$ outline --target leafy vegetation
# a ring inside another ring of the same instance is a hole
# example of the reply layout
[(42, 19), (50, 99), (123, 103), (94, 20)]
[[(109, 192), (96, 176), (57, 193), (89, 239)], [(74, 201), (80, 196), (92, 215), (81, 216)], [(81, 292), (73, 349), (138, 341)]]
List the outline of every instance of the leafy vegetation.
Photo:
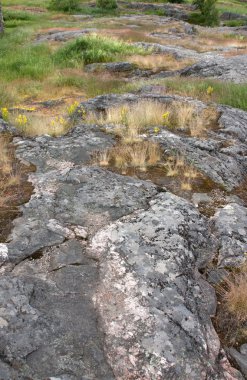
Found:
[(216, 7), (216, 1), (218, 0), (194, 0), (193, 2), (199, 10), (201, 14), (193, 13), (191, 16), (191, 21), (204, 25), (210, 26), (214, 26), (219, 24), (219, 13)]
[(125, 55), (143, 53), (142, 49), (131, 45), (122, 41), (117, 40), (96, 35), (89, 35), (68, 43), (57, 51), (54, 56), (55, 63), (60, 65), (63, 67), (77, 67), (83, 64), (87, 64), (97, 62), (108, 62), (116, 60), (120, 57)]
[(99, 8), (106, 9), (115, 9), (117, 8), (117, 4), (116, 0), (97, 0), (97, 2), (96, 3)]
[(67, 12), (77, 11), (79, 8), (80, 0), (51, 0), (50, 3), (49, 8), (52, 10)]

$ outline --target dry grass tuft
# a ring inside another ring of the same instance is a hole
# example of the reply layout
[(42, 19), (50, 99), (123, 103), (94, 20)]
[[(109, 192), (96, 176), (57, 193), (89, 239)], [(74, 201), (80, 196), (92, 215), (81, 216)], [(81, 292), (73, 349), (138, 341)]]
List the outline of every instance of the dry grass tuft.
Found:
[(226, 279), (226, 289), (223, 290), (222, 298), (225, 303), (227, 309), (239, 322), (243, 322), (247, 321), (247, 272), (240, 273), (233, 276), (232, 280)]
[(19, 174), (16, 169), (15, 160), (13, 156), (13, 152), (9, 149), (9, 139), (4, 136), (0, 136), (0, 207), (4, 207), (11, 199), (11, 189), (15, 187), (20, 185), (21, 178)]
[(146, 55), (148, 56), (135, 55), (128, 58), (128, 62), (129, 61), (137, 65), (139, 68), (144, 69), (148, 69), (152, 70), (156, 72), (163, 70), (179, 70), (191, 65), (195, 62), (194, 61), (189, 59), (177, 60), (173, 55), (169, 54), (158, 54), (154, 55)]
[(148, 128), (161, 126), (163, 125), (169, 128), (179, 129), (189, 133), (193, 137), (203, 136), (206, 130), (216, 126), (219, 116), (217, 112), (213, 107), (209, 107), (203, 110), (199, 110), (193, 105), (189, 103), (181, 102), (176, 101), (170, 104), (163, 104), (157, 101), (145, 100), (141, 100), (136, 103), (112, 107), (106, 110), (106, 113), (98, 117), (92, 113), (87, 116), (87, 122), (94, 123), (101, 125), (114, 125), (114, 132), (122, 138), (126, 143), (139, 141), (141, 132), (142, 134)]
[(148, 167), (155, 166), (161, 160), (162, 156), (161, 151), (159, 145), (153, 142), (149, 141), (140, 141), (135, 143), (127, 144), (120, 144), (103, 152), (98, 153), (95, 160), (99, 165), (104, 166), (111, 166), (121, 170), (124, 174), (128, 168), (137, 168), (141, 171), (146, 171)]
[(247, 329), (246, 325), (247, 321), (247, 264), (244, 264), (236, 273), (230, 274), (229, 278), (225, 279), (222, 285), (218, 286), (217, 291), (219, 300), (217, 314), (215, 321), (216, 328), (221, 337), (225, 345), (238, 345), (245, 341), (247, 337)]
[(209, 107), (201, 111), (198, 110), (195, 106), (188, 103), (177, 102), (173, 102), (169, 110), (169, 116), (167, 126), (172, 128), (184, 130), (189, 132), (191, 136), (196, 137), (203, 136), (207, 130), (217, 125), (219, 115), (213, 107)]
[(167, 108), (167, 106), (158, 102), (147, 100), (141, 100), (136, 103), (131, 105), (128, 104), (110, 108), (106, 110), (106, 113), (98, 117), (94, 114), (88, 114), (88, 122), (96, 123), (100, 125), (114, 125), (114, 132), (122, 138), (125, 143), (131, 143), (140, 141), (140, 134), (144, 132), (146, 128), (156, 126), (160, 126), (164, 123), (163, 115)]

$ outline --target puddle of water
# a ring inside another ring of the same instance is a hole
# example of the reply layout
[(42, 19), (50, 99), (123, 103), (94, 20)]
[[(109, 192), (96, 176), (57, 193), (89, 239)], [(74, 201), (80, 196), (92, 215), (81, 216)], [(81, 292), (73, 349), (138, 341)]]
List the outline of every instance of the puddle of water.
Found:
[(186, 163), (185, 158), (178, 156), (163, 156), (162, 152), (157, 144), (150, 143), (143, 141), (137, 142), (132, 144), (122, 145), (121, 141), (116, 146), (104, 152), (96, 152), (94, 156), (94, 162), (112, 171), (122, 175), (126, 175), (138, 178), (146, 181), (150, 181), (160, 187), (164, 188), (177, 195), (188, 199), (192, 198), (193, 193), (208, 193), (220, 187), (207, 177), (193, 167)]
[[(145, 172), (141, 171), (136, 168), (129, 168), (123, 173), (126, 175), (136, 177), (142, 180), (150, 181), (160, 187), (164, 187), (168, 190), (176, 195), (183, 197), (187, 199), (191, 199), (193, 193), (205, 193), (209, 192), (214, 189), (217, 185), (212, 181), (208, 178), (197, 172), (197, 178), (191, 179), (188, 181), (181, 175), (171, 176), (167, 176), (166, 171), (163, 167), (149, 167)], [(110, 166), (109, 169), (120, 174), (124, 174), (119, 170)], [(183, 189), (183, 184), (189, 184), (191, 188), (189, 189)]]

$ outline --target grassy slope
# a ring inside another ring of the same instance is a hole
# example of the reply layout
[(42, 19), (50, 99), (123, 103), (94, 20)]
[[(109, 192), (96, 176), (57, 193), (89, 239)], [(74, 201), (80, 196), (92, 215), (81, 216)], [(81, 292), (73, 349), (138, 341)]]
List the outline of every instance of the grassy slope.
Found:
[[(124, 82), (118, 79), (85, 74), (82, 71), (83, 63), (98, 62), (115, 60), (122, 56), (134, 52), (125, 44), (104, 42), (102, 48), (102, 43), (96, 39), (92, 41), (88, 40), (80, 44), (73, 42), (56, 52), (57, 46), (47, 43), (38, 45), (33, 43), (33, 38), (41, 29), (50, 28), (73, 27), (83, 27), (81, 22), (72, 21), (71, 15), (61, 15), (46, 10), (48, 2), (43, 0), (2, 0), (6, 22), (6, 31), (4, 37), (0, 39), (0, 106), (10, 106), (28, 99), (41, 99), (63, 94), (65, 90), (78, 92), (89, 97), (108, 92), (117, 92), (127, 90), (131, 85), (124, 86)], [(203, 98), (209, 85), (215, 89), (211, 100), (227, 104), (247, 110), (247, 90), (246, 85), (233, 85), (210, 80), (172, 79), (166, 81), (170, 91), (193, 96)], [(40, 7), (45, 11), (33, 14), (20, 7)], [(244, 9), (244, 4), (234, 0), (226, 4), (237, 4)]]

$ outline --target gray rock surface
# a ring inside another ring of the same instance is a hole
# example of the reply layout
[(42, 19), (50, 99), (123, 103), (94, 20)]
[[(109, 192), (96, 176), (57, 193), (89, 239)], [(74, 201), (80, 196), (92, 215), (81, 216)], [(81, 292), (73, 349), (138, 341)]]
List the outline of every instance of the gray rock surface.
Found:
[[(214, 314), (216, 304), (213, 290), (199, 275), (198, 268), (203, 267), (214, 255), (215, 243), (210, 234), (206, 221), (191, 204), (169, 193), (164, 193), (153, 199), (148, 210), (139, 212), (132, 216), (119, 221), (100, 231), (93, 239), (90, 251), (100, 259), (100, 281), (95, 303), (101, 314), (101, 322), (106, 335), (106, 348), (107, 356), (117, 379), (216, 379), (225, 379), (229, 375), (220, 360), (220, 345), (211, 323), (210, 316)], [(237, 372), (232, 371), (233, 378), (242, 378)]]
[[(211, 321), (216, 309), (215, 291), (200, 273), (224, 245), (230, 252), (237, 246), (237, 257), (243, 257), (243, 231), (246, 227), (246, 209), (240, 204), (231, 205), (239, 218), (228, 216), (229, 205), (217, 213), (211, 221), (199, 213), (198, 208), (189, 202), (155, 186), (151, 182), (120, 175), (93, 165), (92, 158), (95, 152), (114, 146), (113, 135), (103, 133), (97, 125), (78, 124), (65, 136), (54, 138), (50, 136), (31, 138), (15, 137), (16, 155), (20, 160), (36, 165), (37, 170), (29, 176), (35, 190), (29, 202), (21, 207), (22, 215), (14, 221), (13, 229), (6, 243), (0, 245), (0, 380), (38, 380), (51, 379), (74, 380), (171, 380), (230, 380), (242, 379), (241, 374), (230, 366)], [(219, 127), (207, 140), (176, 135), (163, 128), (160, 134), (150, 134), (150, 138), (158, 140), (164, 149), (183, 152), (192, 163), (213, 179), (231, 189), (241, 183), (246, 170), (243, 152), (246, 146), (246, 112), (226, 107), (218, 107), (221, 114)], [(101, 112), (112, 106), (127, 103), (135, 104), (139, 99), (148, 99), (168, 104), (175, 100), (190, 102), (200, 109), (205, 107), (204, 103), (187, 98), (148, 93), (101, 96), (80, 104), (88, 111)], [(226, 230), (235, 237), (228, 242)], [(229, 147), (225, 143), (230, 137), (232, 142)]]
[[(163, 45), (158, 43), (139, 42), (135, 43), (136, 46), (140, 46), (144, 48), (149, 50), (152, 49), (156, 52), (158, 53), (171, 54), (177, 59), (187, 59), (202, 60), (206, 59), (210, 60), (216, 57), (218, 55), (217, 54), (213, 52), (199, 53), (197, 51), (179, 46), (167, 45)], [(218, 56), (219, 59), (223, 59), (219, 54)]]
[(228, 353), (231, 357), (237, 364), (245, 376), (246, 379), (247, 375), (247, 357), (246, 344), (242, 345), (239, 352), (234, 348), (232, 347), (228, 349)]
[(232, 57), (229, 58), (217, 57), (205, 59), (183, 70), (182, 71), (181, 75), (184, 76), (207, 77), (229, 81), (236, 83), (246, 83), (247, 59), (247, 55), (240, 55)]
[(247, 252), (247, 209), (244, 207), (235, 203), (230, 203), (218, 211), (212, 219), (212, 226), (214, 233), (218, 240), (219, 245), (218, 256), (218, 267), (232, 267), (242, 265), (245, 261), (245, 257), (243, 253)]
[(89, 28), (91, 29), (73, 30), (63, 30), (65, 29), (59, 30), (60, 29), (49, 31), (49, 32), (45, 34), (41, 34), (37, 35), (36, 40), (36, 42), (44, 42), (51, 41), (62, 42), (67, 41), (71, 39), (73, 39), (84, 36), (84, 35), (92, 33), (96, 31), (96, 29), (94, 28)]
[(122, 72), (130, 72), (136, 69), (137, 67), (136, 65), (128, 62), (115, 62), (111, 63), (97, 63), (89, 64), (85, 66), (85, 70), (91, 72), (95, 72), (99, 71), (104, 70), (115, 73)]
[(187, 21), (189, 17), (188, 14), (187, 10), (188, 10), (192, 8), (188, 6), (186, 10), (181, 7), (181, 6), (173, 4), (174, 5), (166, 4), (162, 5), (149, 3), (137, 2), (133, 3), (122, 1), (120, 1), (120, 4), (122, 4), (126, 7), (131, 9), (135, 9), (149, 11), (158, 11), (162, 12), (163, 11), (165, 16), (169, 17), (173, 17), (180, 20), (183, 20)]
[(1, 380), (20, 379), (30, 379), (41, 380), (54, 377), (71, 380), (102, 379), (107, 380), (114, 379), (112, 372), (106, 361), (103, 349), (103, 336), (98, 327), (97, 316), (92, 301), (93, 282), (97, 281), (98, 273), (97, 264), (94, 259), (89, 259), (85, 256), (83, 246), (78, 242), (73, 240), (43, 252), (43, 256), (40, 260), (23, 261), (11, 274), (0, 277), (1, 298), (0, 325), (1, 358), (0, 363), (0, 376)]

